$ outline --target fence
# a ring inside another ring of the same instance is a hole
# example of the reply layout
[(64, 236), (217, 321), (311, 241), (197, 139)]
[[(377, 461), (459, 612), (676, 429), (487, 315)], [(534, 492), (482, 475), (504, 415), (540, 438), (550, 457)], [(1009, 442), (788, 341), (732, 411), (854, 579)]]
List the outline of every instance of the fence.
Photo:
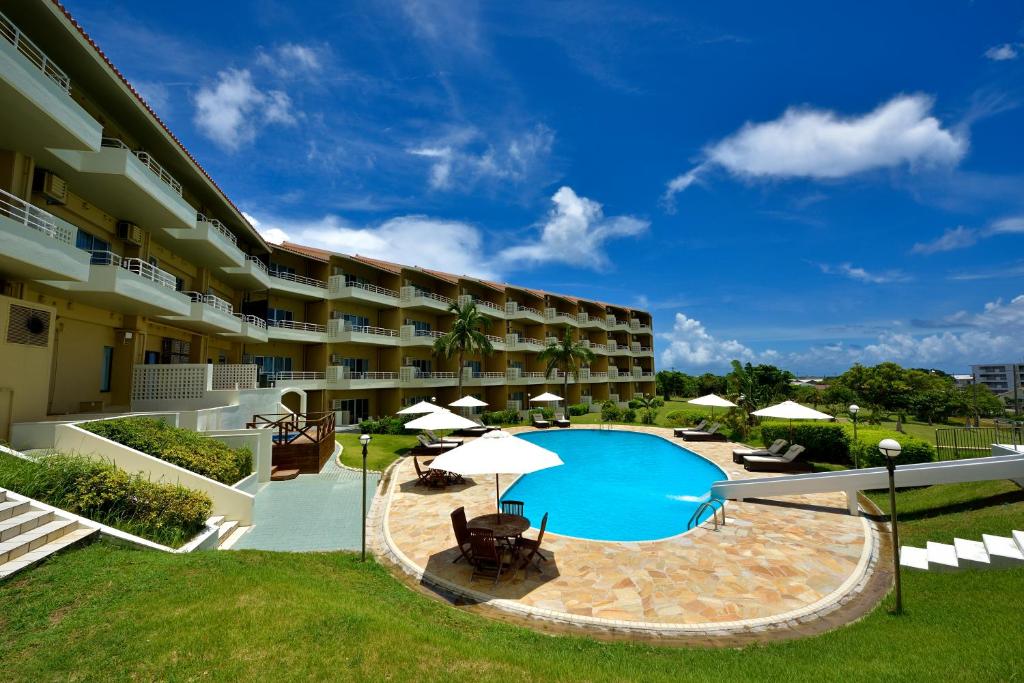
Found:
[(988, 456), (992, 454), (992, 444), (1009, 444), (1015, 446), (1024, 443), (1024, 426), (1014, 426), (987, 428), (944, 428), (936, 429), (936, 447), (938, 461)]

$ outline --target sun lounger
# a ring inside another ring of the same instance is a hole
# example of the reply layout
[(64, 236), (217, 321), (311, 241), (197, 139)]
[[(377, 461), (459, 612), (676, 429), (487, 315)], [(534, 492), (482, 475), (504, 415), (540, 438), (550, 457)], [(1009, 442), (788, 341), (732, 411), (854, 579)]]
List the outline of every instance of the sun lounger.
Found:
[(559, 411), (555, 413), (554, 423), (560, 428), (567, 428), (571, 426), (570, 420), (565, 416), (564, 412)]
[(677, 437), (681, 437), (683, 431), (703, 431), (707, 424), (707, 420), (701, 420), (698, 424), (691, 427), (687, 427), (677, 428), (674, 429), (674, 435)]
[(472, 436), (479, 436), (492, 431), (501, 429), (501, 426), (485, 425), (477, 416), (471, 416), (467, 418), (476, 423), (476, 427), (465, 428), (457, 431), (459, 433)]
[(416, 436), (420, 445), (414, 447), (412, 453), (425, 454), (436, 454), (450, 450), (459, 446), (461, 444), (448, 442), (431, 442), (425, 435), (421, 434)]
[(776, 456), (753, 455), (744, 457), (743, 461), (745, 469), (749, 471), (774, 472), (807, 471), (811, 468), (807, 462), (796, 459), (806, 449), (802, 446), (794, 443), (784, 454)]
[(706, 431), (690, 430), (682, 430), (678, 435), (686, 441), (726, 441), (725, 435), (718, 433), (718, 429), (722, 426), (718, 423), (713, 423)]
[(544, 420), (540, 414), (536, 413), (531, 413), (531, 422), (534, 427), (539, 428), (546, 428), (550, 427), (550, 422)]
[(743, 458), (746, 456), (779, 456), (789, 443), (784, 439), (777, 439), (766, 449), (737, 449), (733, 450), (733, 462), (739, 464), (743, 464)]
[(423, 433), (432, 444), (437, 443), (449, 443), (462, 444), (463, 440), (462, 438), (447, 436), (441, 437), (437, 437), (433, 431), (429, 430), (424, 430)]

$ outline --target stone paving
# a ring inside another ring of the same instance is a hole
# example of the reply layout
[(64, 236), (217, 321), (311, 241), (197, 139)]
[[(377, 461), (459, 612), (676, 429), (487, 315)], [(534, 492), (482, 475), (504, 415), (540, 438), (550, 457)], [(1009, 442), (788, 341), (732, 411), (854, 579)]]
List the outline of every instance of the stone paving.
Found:
[[(377, 526), (376, 551), (428, 585), (518, 614), (561, 622), (657, 633), (734, 633), (811, 620), (830, 613), (856, 597), (866, 587), (878, 555), (877, 533), (864, 517), (848, 515), (844, 494), (823, 494), (726, 503), (728, 525), (715, 531), (711, 522), (680, 536), (653, 542), (602, 542), (545, 534), (544, 547), (551, 559), (543, 565), (543, 574), (521, 572), (495, 586), (488, 580), (469, 581), (471, 570), (464, 561), (452, 564), (457, 552), (448, 514), (458, 506), (465, 506), (468, 518), (493, 511), (494, 481), (492, 475), (467, 478), (467, 484), (440, 491), (418, 486), (411, 458), (393, 467), (369, 523)], [(716, 463), (734, 479), (777, 475), (748, 473), (731, 459), (732, 443), (692, 443), (685, 446)], [(657, 434), (678, 443), (666, 428), (616, 427)], [(502, 478), (503, 489), (513, 484), (513, 477)], [(536, 537), (536, 528), (525, 534)]]

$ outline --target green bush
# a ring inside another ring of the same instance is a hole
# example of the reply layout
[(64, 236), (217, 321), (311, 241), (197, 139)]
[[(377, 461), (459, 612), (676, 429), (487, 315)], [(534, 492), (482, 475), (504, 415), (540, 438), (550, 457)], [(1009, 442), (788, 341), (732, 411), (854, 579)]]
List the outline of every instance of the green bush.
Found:
[(80, 427), (95, 434), (227, 485), (232, 485), (253, 472), (252, 452), (247, 448), (236, 449), (187, 429), (174, 427), (158, 419), (141, 417), (131, 417), (82, 423)]
[(207, 495), (178, 485), (152, 482), (138, 474), (130, 474), (108, 463), (78, 455), (53, 454), (31, 461), (0, 453), (0, 486), (45, 503), (162, 544), (174, 547), (180, 546), (203, 529), (205, 520), (211, 515), (212, 503)]
[(664, 407), (665, 401), (662, 397), (656, 396), (653, 400), (652, 404), (654, 408), (659, 408)]
[(665, 424), (670, 427), (681, 427), (688, 426), (694, 423), (690, 413), (680, 410), (667, 413), (664, 417)]
[(633, 408), (629, 408), (622, 412), (622, 421), (629, 423), (632, 423), (636, 421), (637, 413)]
[(878, 444), (882, 439), (891, 438), (897, 440), (902, 448), (901, 454), (897, 459), (897, 465), (931, 462), (936, 459), (936, 450), (932, 444), (917, 438), (891, 430), (868, 428), (858, 428), (858, 442), (851, 445), (851, 462), (855, 451), (860, 467), (876, 467), (885, 465), (884, 456), (878, 451)]
[(636, 410), (640, 408), (641, 404), (639, 400), (635, 399), (631, 399), (628, 403), (628, 408)]
[(515, 410), (509, 409), (508, 410), (483, 412), (480, 419), (487, 425), (512, 425), (520, 423), (522, 419), (519, 412)]
[(763, 423), (761, 427), (761, 438), (766, 447), (779, 438), (802, 445), (806, 450), (802, 457), (812, 461), (845, 465), (850, 464), (850, 437), (842, 425), (833, 423), (795, 422), (791, 430), (788, 424), (771, 424)]
[(421, 415), (408, 415), (410, 416), (394, 417), (387, 417), (376, 420), (362, 420), (359, 425), (361, 433), (374, 434), (384, 434), (395, 435), (404, 433), (405, 429), (405, 423), (420, 416)]
[(578, 404), (574, 405), (570, 405), (568, 409), (568, 414), (571, 416), (582, 416), (588, 414), (589, 410), (589, 406), (585, 404)]
[(554, 419), (555, 412), (553, 408), (547, 407), (542, 407), (538, 408), (534, 408), (529, 411), (530, 414), (538, 414), (542, 416), (542, 418), (549, 421)]
[(601, 415), (602, 422), (610, 422), (622, 420), (622, 411), (613, 401), (607, 401), (602, 404)]

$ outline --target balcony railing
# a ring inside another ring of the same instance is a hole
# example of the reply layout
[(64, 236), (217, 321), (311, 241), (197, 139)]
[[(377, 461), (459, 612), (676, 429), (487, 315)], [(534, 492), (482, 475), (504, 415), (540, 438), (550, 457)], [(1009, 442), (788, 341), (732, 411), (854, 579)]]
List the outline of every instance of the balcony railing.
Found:
[(332, 276), (329, 283), (330, 290), (334, 293), (344, 287), (349, 287), (361, 289), (368, 292), (397, 299), (399, 296), (399, 292), (370, 283), (365, 283), (352, 280), (347, 280), (342, 276)]
[(172, 290), (176, 290), (176, 280), (173, 275), (147, 262), (137, 258), (124, 258), (117, 254), (108, 251), (90, 250), (91, 257), (90, 264), (100, 266), (114, 266), (122, 268), (154, 283)]
[(182, 196), (182, 185), (154, 159), (149, 153), (139, 150), (131, 150), (124, 142), (117, 138), (105, 138), (102, 138), (102, 147), (123, 149), (131, 151), (154, 175), (174, 191), (177, 195)]
[(520, 338), (518, 343), (527, 345), (541, 347), (545, 346), (544, 342), (538, 339), (534, 338)]
[(183, 291), (182, 293), (189, 296), (192, 302), (201, 303), (209, 307), (233, 316), (233, 306), (228, 302), (212, 294), (205, 294), (193, 291)]
[(451, 298), (412, 286), (402, 287), (402, 300), (408, 300), (414, 298), (427, 298), (438, 302), (448, 307), (453, 301)]
[(0, 190), (0, 214), (20, 223), (66, 245), (72, 245), (74, 237), (70, 229), (58, 223), (56, 219), (47, 212), (3, 190)]
[(326, 327), (315, 323), (301, 322), (289, 320), (266, 320), (268, 328), (277, 328), (320, 333), (326, 332)]
[(518, 312), (531, 313), (540, 317), (543, 317), (539, 310), (521, 305), (516, 302), (508, 302), (506, 305), (506, 314), (514, 314)]
[(442, 337), (446, 334), (440, 331), (434, 330), (428, 330), (418, 329), (414, 331), (414, 337), (421, 337), (438, 338)]
[(321, 371), (281, 371), (270, 375), (269, 379), (276, 381), (287, 380), (296, 381), (300, 380), (313, 381), (325, 379), (325, 373)]
[(210, 219), (201, 213), (197, 213), (197, 220), (208, 223), (222, 236), (233, 244), (237, 246), (237, 236), (228, 229), (217, 219)]
[(399, 331), (394, 329), (371, 326), (366, 326), (354, 325), (350, 322), (343, 319), (335, 319), (331, 321), (330, 331), (333, 336), (342, 332), (349, 332), (389, 337), (399, 337)]
[(254, 315), (239, 313), (233, 313), (233, 316), (237, 318), (242, 322), (249, 325), (252, 325), (265, 330), (267, 327), (267, 321)]
[(451, 379), (453, 380), (458, 378), (455, 372), (422, 372), (417, 370), (414, 374), (414, 379), (427, 379), (436, 380)]
[(545, 372), (529, 371), (531, 372), (525, 372), (521, 373), (521, 377), (532, 379), (545, 379)]
[(503, 337), (488, 334), (484, 336), (493, 344), (504, 344), (507, 340)]
[(268, 270), (269, 275), (273, 277), (285, 280), (307, 285), (314, 287), (326, 289), (327, 284), (323, 281), (308, 277), (277, 270)]
[(503, 379), (507, 376), (505, 372), (489, 372), (477, 372), (467, 373), (468, 376), (477, 379)]
[(268, 268), (266, 264), (256, 256), (248, 255), (246, 257), (246, 261), (253, 263), (257, 268), (265, 273), (268, 273)]
[(44, 52), (22, 33), (20, 29), (4, 15), (0, 12), (0, 35), (10, 43), (35, 67), (51, 80), (66, 93), (70, 94), (70, 80), (66, 73), (54, 64)]

